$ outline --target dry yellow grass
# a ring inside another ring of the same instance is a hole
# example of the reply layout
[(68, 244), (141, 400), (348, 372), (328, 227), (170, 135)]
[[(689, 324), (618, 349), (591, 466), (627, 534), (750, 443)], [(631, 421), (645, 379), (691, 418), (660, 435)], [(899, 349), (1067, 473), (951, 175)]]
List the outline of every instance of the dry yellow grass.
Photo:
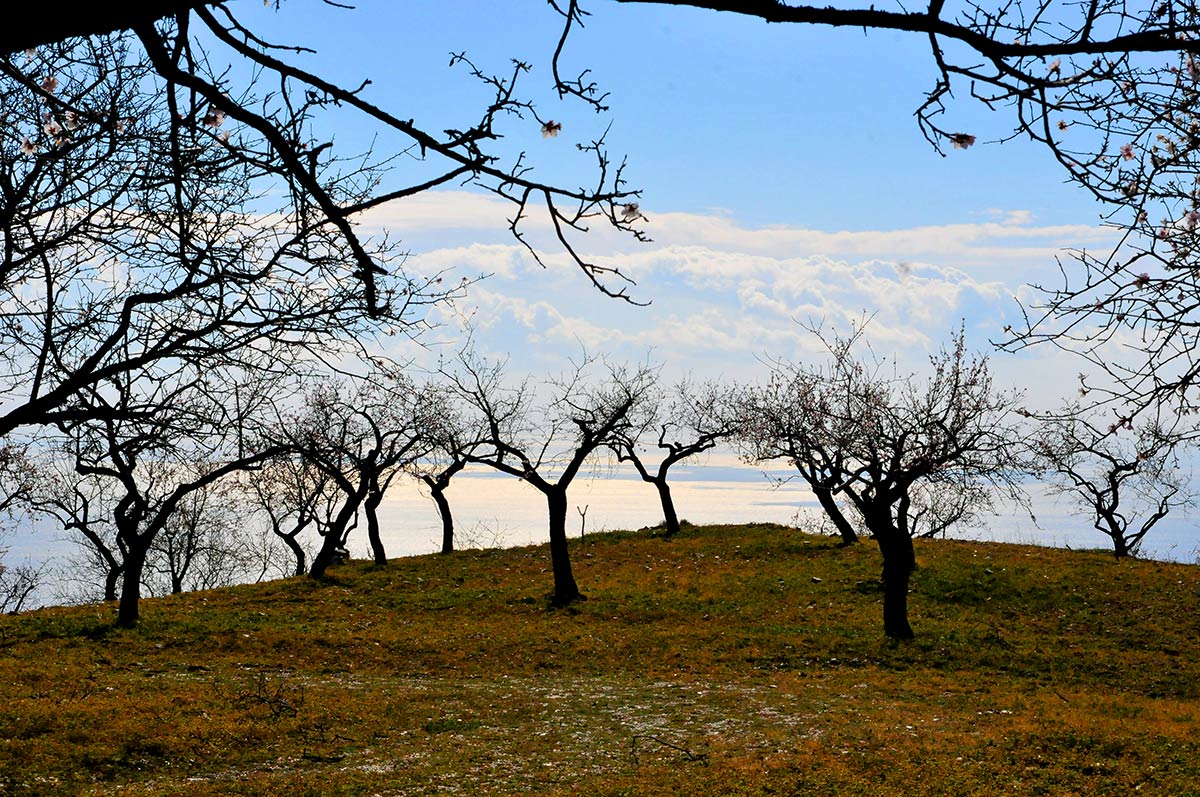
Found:
[(0, 794), (255, 795), (558, 794), (567, 795), (792, 794), (803, 795), (1200, 795), (1200, 614), (1200, 569), (1189, 565), (1116, 561), (1100, 553), (939, 541), (920, 543), (910, 606), (918, 640), (897, 647), (880, 633), (877, 554), (868, 543), (848, 550), (780, 526), (694, 527), (672, 541), (640, 533), (595, 536), (573, 546), (577, 579), (589, 599), (567, 610), (547, 610), (550, 577), (545, 549), (474, 551), (393, 561), (386, 569), (352, 562), (323, 585), (300, 579), (146, 602), (141, 629), (115, 631), (109, 607), (57, 608), (0, 620)]

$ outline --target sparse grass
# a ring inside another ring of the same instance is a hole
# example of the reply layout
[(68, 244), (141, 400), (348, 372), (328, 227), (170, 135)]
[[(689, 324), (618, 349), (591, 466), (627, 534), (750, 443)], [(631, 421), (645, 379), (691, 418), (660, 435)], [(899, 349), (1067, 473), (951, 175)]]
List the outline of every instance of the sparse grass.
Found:
[(544, 548), (479, 551), (396, 560), (383, 569), (352, 562), (323, 585), (302, 579), (147, 601), (137, 631), (113, 630), (109, 607), (57, 608), (0, 620), (0, 795), (389, 795), (424, 794), (740, 795), (1200, 795), (1200, 569), (1193, 565), (1116, 561), (1105, 555), (996, 544), (940, 541), (919, 543), (911, 606), (917, 641), (893, 646), (880, 633), (877, 553), (870, 543), (848, 549), (779, 526), (689, 527), (671, 540), (647, 532), (592, 535), (572, 548), (577, 578), (588, 599), (565, 610), (547, 610), (550, 576)]

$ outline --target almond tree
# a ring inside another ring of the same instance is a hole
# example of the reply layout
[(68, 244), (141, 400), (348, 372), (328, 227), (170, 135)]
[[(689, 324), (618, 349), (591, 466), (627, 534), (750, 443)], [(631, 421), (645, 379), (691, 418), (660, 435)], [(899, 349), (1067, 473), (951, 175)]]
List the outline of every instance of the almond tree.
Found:
[[(640, 403), (642, 410), (641, 423), (620, 436), (610, 445), (620, 461), (632, 463), (642, 480), (655, 486), (664, 514), (664, 537), (672, 537), (680, 531), (679, 521), (668, 481), (668, 472), (674, 465), (713, 448), (734, 435), (738, 427), (729, 390), (714, 382), (694, 384), (685, 379), (665, 390), (656, 384)], [(656, 466), (648, 453), (642, 450), (642, 438), (657, 433), (655, 444), (661, 455)]]
[(1115, 557), (1120, 558), (1137, 555), (1148, 532), (1173, 509), (1190, 505), (1193, 500), (1188, 479), (1181, 466), (1178, 451), (1185, 438), (1181, 418), (1149, 418), (1137, 423), (1127, 419), (1097, 424), (1081, 407), (1075, 406), (1068, 413), (1043, 419), (1033, 451), (1052, 491), (1073, 499), (1076, 506), (1091, 515), (1093, 526), (1108, 537)]
[(320, 579), (343, 546), (352, 523), (361, 509), (365, 515), (374, 563), (384, 565), (387, 559), (380, 532), (377, 510), (388, 488), (399, 474), (410, 472), (434, 447), (432, 431), (438, 422), (438, 405), (431, 389), (415, 384), (395, 366), (379, 366), (361, 377), (324, 381), (309, 388), (302, 410), (286, 418), (279, 428), (279, 444), (303, 458), (331, 481), (341, 499), (335, 514), (320, 529), (323, 541), (308, 574)]
[[(970, 489), (966, 495), (987, 498), (989, 487), (1019, 497), (1021, 433), (1011, 418), (1017, 396), (994, 388), (986, 358), (968, 354), (960, 331), (948, 347), (930, 358), (931, 373), (924, 379), (897, 371), (894, 364), (855, 355), (863, 334), (861, 330), (849, 337), (828, 339), (829, 360), (821, 369), (784, 363), (776, 364), (770, 387), (750, 395), (746, 437), (751, 452), (792, 459), (802, 474), (814, 474), (853, 507), (882, 553), (883, 623), (885, 635), (895, 639), (912, 638), (907, 602), (910, 578), (916, 566), (913, 538), (921, 532), (922, 496)], [(755, 426), (754, 408), (762, 409)]]
[(245, 475), (243, 488), (252, 507), (265, 517), (266, 525), (272, 535), (286, 546), (291, 555), (293, 566), (285, 573), (295, 576), (304, 576), (308, 571), (309, 554), (301, 536), (306, 530), (315, 529), (322, 520), (330, 517), (332, 479), (307, 459), (292, 452), (285, 452)]
[[(145, 580), (154, 594), (178, 594), (186, 590), (213, 589), (255, 579), (250, 567), (258, 565), (260, 577), (264, 563), (255, 560), (259, 558), (253, 525), (246, 523), (247, 505), (237, 478), (226, 478), (188, 492), (179, 503), (153, 541), (148, 554)], [(183, 482), (202, 477), (218, 463), (203, 461), (181, 466)]]
[[(25, 445), (10, 443), (0, 447), (0, 527), (0, 540), (10, 531), (10, 522), (27, 518), (27, 510), (37, 482), (34, 463), (30, 459)], [(10, 566), (3, 562), (9, 550), (0, 544), (0, 613), (15, 613), (21, 610), (39, 586), (42, 574), (40, 570), (28, 565)]]
[(479, 424), (482, 416), (466, 413), (452, 390), (437, 390), (437, 399), (439, 406), (437, 420), (427, 432), (432, 446), (423, 459), (414, 463), (413, 471), (417, 478), (427, 486), (438, 510), (442, 528), (440, 553), (451, 554), (455, 548), (455, 539), (453, 515), (446, 492), (453, 478), (467, 467), (470, 455), (487, 436), (485, 427), (473, 428), (472, 423)]
[(846, 480), (850, 442), (856, 431), (848, 420), (835, 413), (830, 403), (832, 388), (821, 373), (797, 364), (779, 362), (773, 366), (767, 385), (742, 391), (737, 399), (738, 431), (736, 443), (744, 460), (753, 464), (782, 459), (805, 481), (839, 534), (843, 545), (853, 545), (859, 539), (856, 530), (844, 514), (835, 497)]
[(279, 448), (257, 444), (253, 432), (260, 407), (254, 397), (275, 391), (280, 386), (263, 378), (265, 371), (257, 369), (246, 372), (207, 361), (201, 372), (189, 366), (174, 372), (111, 380), (102, 390), (89, 390), (78, 399), (92, 402), (78, 417), (85, 419), (62, 425), (62, 435), (69, 440), (75, 472), (105, 483), (112, 497), (111, 513), (101, 520), (112, 527), (121, 564), (117, 624), (123, 627), (136, 626), (146, 569), (154, 543), (192, 499), (232, 475), (254, 467), (279, 453)]
[(544, 385), (544, 399), (538, 403), (528, 379), (512, 387), (505, 382), (502, 364), (492, 364), (470, 355), (462, 356), (457, 373), (447, 374), (457, 395), (485, 433), (464, 454), (469, 463), (484, 465), (523, 480), (539, 491), (547, 501), (551, 561), (554, 581), (553, 606), (565, 606), (582, 597), (572, 572), (566, 533), (568, 487), (592, 457), (617, 441), (637, 423), (637, 415), (653, 384), (654, 374), (650, 368), (608, 365), (604, 376), (590, 382), (591, 371), (596, 370), (594, 360), (585, 357), (563, 376)]
[[(113, 521), (119, 546), (108, 558), (122, 561), (121, 624), (135, 623), (142, 570), (151, 544), (190, 494), (263, 459), (264, 451), (238, 424), (260, 412), (263, 395), (237, 390), (295, 377), (325, 362), (363, 351), (381, 331), (419, 335), (425, 306), (448, 298), (435, 275), (406, 277), (399, 267), (403, 259), (387, 242), (351, 241), (295, 192), (281, 191), (280, 174), (264, 154), (274, 133), (234, 126), (219, 106), (184, 85), (159, 78), (122, 38), (46, 47), (20, 63), (10, 58), (0, 78), (6, 116), (0, 134), (0, 218), (5, 246), (0, 276), (5, 312), (0, 315), (0, 395), (5, 399), (0, 431), (52, 426), (76, 442), (71, 453), (82, 473), (118, 484)], [(313, 161), (310, 175), (343, 202), (363, 202), (380, 172), (369, 165), (348, 166)], [(161, 459), (172, 471), (206, 457), (214, 460), (218, 474), (180, 481), (166, 494), (147, 469)], [(365, 245), (377, 267), (372, 304), (347, 269)], [(308, 109), (288, 105), (278, 111), (297, 142), (308, 136)], [(209, 66), (173, 54), (199, 73)], [(212, 381), (222, 376), (230, 380), (223, 393)], [(191, 445), (196, 457), (190, 460), (177, 448)]]

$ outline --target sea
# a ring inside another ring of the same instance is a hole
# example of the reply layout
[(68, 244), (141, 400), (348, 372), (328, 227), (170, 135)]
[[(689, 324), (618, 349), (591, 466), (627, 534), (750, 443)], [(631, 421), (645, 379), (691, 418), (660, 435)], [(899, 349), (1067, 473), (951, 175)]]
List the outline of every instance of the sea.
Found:
[[(820, 507), (800, 480), (789, 480), (787, 471), (760, 471), (740, 463), (732, 456), (716, 456), (697, 463), (676, 466), (671, 472), (671, 485), (678, 516), (695, 524), (778, 523), (816, 532), (822, 530)], [(490, 470), (467, 470), (456, 475), (446, 493), (454, 515), (457, 549), (537, 545), (547, 540), (547, 513), (544, 496), (528, 483)], [(1072, 502), (1036, 484), (1029, 487), (1030, 502), (1026, 508), (998, 502), (999, 513), (974, 526), (953, 530), (948, 537), (1018, 543), (1074, 549), (1109, 549), (1109, 541)], [(567, 528), (570, 538), (654, 526), (663, 520), (657, 491), (631, 471), (604, 468), (580, 474), (570, 486)], [(441, 548), (441, 520), (425, 486), (416, 480), (398, 480), (389, 491), (379, 511), (383, 541), (390, 558), (434, 553)], [(1139, 556), (1144, 558), (1200, 564), (1200, 519), (1179, 510), (1160, 521), (1146, 536)], [(9, 534), (3, 541), (5, 564), (43, 567), (52, 579), (56, 563), (78, 547), (60, 532), (42, 523), (32, 529)], [(368, 557), (365, 524), (360, 524), (348, 543), (352, 557)], [(52, 583), (44, 583), (32, 604), (58, 603), (52, 596), (63, 593)]]

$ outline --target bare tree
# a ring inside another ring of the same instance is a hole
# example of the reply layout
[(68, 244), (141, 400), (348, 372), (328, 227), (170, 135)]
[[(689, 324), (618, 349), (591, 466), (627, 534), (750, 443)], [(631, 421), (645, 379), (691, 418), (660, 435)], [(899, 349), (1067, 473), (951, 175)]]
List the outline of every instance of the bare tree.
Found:
[(653, 383), (654, 372), (646, 366), (636, 368), (608, 365), (606, 377), (594, 382), (587, 381), (595, 361), (585, 357), (562, 377), (546, 384), (544, 404), (536, 405), (529, 380), (514, 386), (506, 385), (502, 366), (464, 354), (458, 372), (448, 375), (465, 406), (481, 420), (485, 435), (466, 453), (467, 462), (485, 465), (528, 482), (547, 500), (551, 560), (554, 579), (553, 604), (562, 607), (582, 597), (571, 570), (566, 531), (568, 487), (591, 457), (623, 436), (635, 423), (634, 416)]
[[(28, 510), (36, 482), (35, 466), (28, 454), (26, 444), (11, 441), (0, 446), (0, 539), (13, 530), (14, 522), (28, 521)], [(21, 611), (29, 599), (39, 587), (42, 579), (42, 570), (29, 565), (5, 565), (4, 560), (9, 550), (0, 544), (0, 613), (15, 613)]]
[(308, 572), (309, 554), (301, 536), (306, 530), (315, 529), (322, 518), (328, 518), (328, 513), (323, 511), (331, 502), (332, 480), (327, 474), (306, 458), (291, 452), (285, 453), (268, 461), (261, 467), (244, 475), (244, 487), (250, 503), (264, 516), (271, 534), (281, 541), (290, 553), (293, 565), (287, 571), (288, 575), (303, 576)]
[[(611, 446), (621, 462), (631, 462), (641, 478), (656, 488), (664, 514), (664, 536), (671, 537), (679, 532), (680, 526), (668, 480), (668, 473), (674, 465), (713, 448), (734, 435), (738, 422), (729, 390), (714, 382), (695, 384), (685, 379), (665, 390), (655, 385), (641, 401), (642, 417), (640, 425), (617, 437)], [(655, 444), (661, 455), (656, 467), (648, 454), (642, 451), (642, 437), (657, 432)]]
[[(854, 353), (863, 336), (862, 330), (850, 336), (827, 339), (830, 358), (825, 368), (808, 369), (786, 364), (777, 365), (772, 384), (748, 403), (764, 407), (756, 429), (753, 413), (746, 420), (750, 451), (793, 460), (803, 476), (811, 471), (853, 506), (882, 553), (883, 623), (885, 634), (899, 640), (913, 637), (906, 606), (910, 577), (916, 566), (912, 537), (942, 529), (945, 522), (964, 517), (954, 506), (934, 521), (921, 497), (964, 488), (986, 499), (988, 486), (1018, 495), (1021, 435), (1010, 420), (1017, 396), (994, 389), (986, 358), (968, 355), (960, 331), (949, 347), (931, 357), (931, 372), (925, 380), (896, 371), (894, 364)], [(778, 398), (783, 408), (770, 403)]]
[(453, 478), (468, 466), (470, 453), (487, 437), (486, 427), (481, 425), (476, 428), (471, 425), (483, 423), (482, 415), (465, 413), (458, 398), (451, 389), (432, 386), (431, 392), (438, 404), (437, 417), (427, 430), (427, 437), (432, 445), (424, 457), (414, 464), (413, 471), (417, 478), (427, 486), (438, 510), (442, 528), (440, 552), (447, 555), (455, 550), (455, 539), (453, 515), (446, 492)]
[(201, 368), (187, 367), (180, 371), (112, 380), (101, 390), (89, 391), (80, 397), (96, 405), (79, 415), (87, 419), (63, 425), (63, 433), (71, 442), (76, 472), (108, 483), (115, 501), (109, 517), (121, 556), (121, 581), (116, 624), (125, 627), (135, 626), (139, 618), (139, 603), (153, 546), (167, 527), (180, 522), (180, 512), (199, 495), (229, 476), (257, 466), (280, 452), (278, 447), (260, 443), (254, 429), (261, 421), (262, 397), (280, 387), (263, 367), (246, 371), (235, 368), (219, 368), (220, 362), (201, 361)]
[[(151, 592), (177, 594), (187, 590), (212, 589), (254, 579), (248, 570), (258, 562), (253, 529), (246, 521), (247, 512), (240, 485), (231, 477), (191, 490), (182, 498), (151, 544), (147, 557), (145, 581), (150, 585)], [(183, 482), (202, 479), (206, 472), (218, 466), (213, 461), (183, 463), (176, 478)]]
[[(807, 484), (845, 546), (857, 542), (858, 535), (853, 525), (845, 516), (835, 497), (846, 479), (850, 444), (856, 432), (851, 421), (835, 413), (830, 403), (831, 386), (822, 374), (800, 365), (780, 362), (774, 365), (766, 386), (744, 390), (738, 397), (737, 444), (745, 461), (759, 463), (780, 459), (785, 460)], [(835, 358), (845, 356), (835, 349)]]
[(333, 519), (321, 529), (323, 541), (308, 574), (319, 579), (333, 560), (338, 549), (344, 546), (350, 523), (362, 509), (366, 517), (369, 540), (376, 565), (385, 565), (387, 559), (380, 532), (377, 510), (389, 486), (398, 475), (409, 470), (435, 447), (428, 433), (437, 422), (437, 403), (430, 389), (415, 384), (396, 367), (377, 365), (384, 361), (377, 359), (375, 368), (364, 376), (345, 382), (326, 381), (312, 387), (300, 412), (282, 422), (280, 445), (294, 451), (328, 477), (342, 499)]
[(1173, 509), (1192, 504), (1192, 495), (1178, 456), (1178, 449), (1182, 444), (1181, 419), (1175, 415), (1166, 423), (1163, 418), (1148, 418), (1138, 423), (1125, 419), (1118, 423), (1096, 424), (1081, 407), (1075, 406), (1067, 413), (1044, 419), (1033, 451), (1054, 492), (1071, 497), (1078, 507), (1092, 516), (1093, 526), (1108, 537), (1115, 557), (1136, 556), (1148, 532)]
[(80, 440), (63, 438), (41, 448), (39, 460), (39, 479), (30, 499), (31, 511), (56, 521), (69, 540), (77, 545), (80, 554), (67, 566), (78, 586), (72, 599), (117, 601), (124, 567), (125, 541), (117, 535), (114, 519), (118, 497), (118, 487), (115, 482), (98, 476), (81, 474), (76, 469)]
[[(0, 281), (6, 312), (0, 316), (0, 393), (6, 401), (0, 429), (53, 424), (76, 443), (71, 452), (80, 473), (118, 485), (110, 519), (116, 547), (91, 541), (114, 579), (119, 561), (122, 590), (119, 623), (135, 623), (145, 559), (154, 541), (192, 494), (271, 455), (239, 426), (260, 409), (255, 387), (365, 348), (380, 330), (419, 335), (423, 306), (447, 298), (436, 275), (409, 278), (397, 269), (403, 258), (384, 240), (369, 247), (377, 268), (369, 301), (360, 284), (347, 281), (347, 268), (370, 242), (348, 238), (338, 224), (314, 210), (302, 193), (288, 190), (269, 154), (278, 131), (234, 128), (222, 105), (182, 82), (160, 79), (122, 38), (45, 47), (18, 68), (14, 58), (0, 65), (0, 86), (8, 115), (0, 174), (0, 218), (5, 246)], [(378, 168), (312, 160), (309, 176), (340, 202), (362, 203), (379, 177)], [(288, 105), (276, 92), (260, 102), (297, 142), (308, 139), (309, 105)], [(93, 504), (82, 498), (61, 515), (90, 529), (98, 528)], [(182, 47), (170, 56), (193, 72), (209, 73), (209, 63)], [(213, 472), (185, 479), (180, 468), (205, 460)], [(162, 466), (175, 478), (154, 478), (150, 467)], [(259, 102), (246, 93), (237, 102)]]

